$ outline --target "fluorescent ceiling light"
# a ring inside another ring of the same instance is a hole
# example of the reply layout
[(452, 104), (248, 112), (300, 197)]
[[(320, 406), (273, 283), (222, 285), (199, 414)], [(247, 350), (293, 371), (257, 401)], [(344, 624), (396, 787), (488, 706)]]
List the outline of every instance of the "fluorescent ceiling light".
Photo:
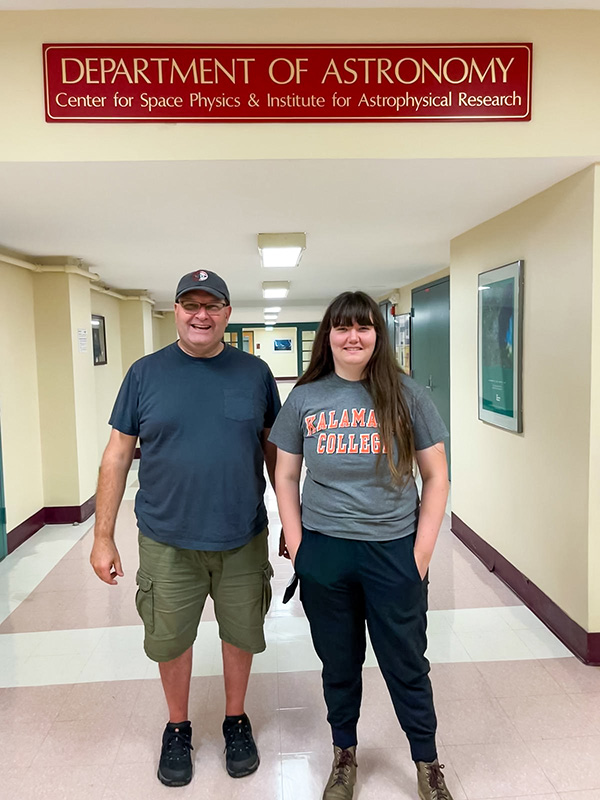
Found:
[(275, 328), (271, 325), (267, 326), (265, 326), (265, 331), (273, 331), (274, 329)]
[(257, 236), (258, 248), (262, 266), (266, 268), (287, 268), (297, 266), (306, 247), (306, 233), (264, 233)]
[(265, 315), (264, 318), (265, 322), (274, 322), (277, 320), (277, 316), (275, 315)]
[(275, 307), (265, 307), (264, 310), (265, 313), (278, 313), (281, 311), (281, 307), (273, 306)]
[(290, 287), (290, 282), (286, 281), (266, 281), (262, 283), (263, 297), (266, 298), (284, 298), (288, 295)]

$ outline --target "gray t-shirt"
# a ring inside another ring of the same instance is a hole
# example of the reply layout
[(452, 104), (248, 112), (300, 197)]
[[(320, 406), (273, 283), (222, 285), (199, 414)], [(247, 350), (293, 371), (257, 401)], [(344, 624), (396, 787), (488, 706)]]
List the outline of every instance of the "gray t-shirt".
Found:
[[(371, 397), (364, 385), (360, 382), (346, 380), (333, 373), (317, 381), (294, 388), (277, 416), (269, 438), (279, 448), (290, 453), (303, 455), (307, 472), (302, 495), (302, 522), (305, 527), (334, 537), (382, 541), (400, 538), (415, 533), (417, 524), (419, 501), (416, 485), (412, 476), (402, 490), (392, 482), (384, 453), (377, 468), (377, 455), (382, 445)], [(423, 450), (445, 439), (447, 431), (427, 391), (407, 376), (400, 375), (411, 418), (416, 450)]]

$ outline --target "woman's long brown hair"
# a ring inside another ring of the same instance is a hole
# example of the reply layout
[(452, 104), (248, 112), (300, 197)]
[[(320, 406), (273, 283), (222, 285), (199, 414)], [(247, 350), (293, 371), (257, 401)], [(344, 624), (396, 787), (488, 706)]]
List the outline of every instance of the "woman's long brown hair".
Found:
[(332, 328), (351, 326), (355, 323), (375, 327), (376, 344), (372, 355), (365, 369), (362, 381), (372, 397), (380, 434), (385, 449), (388, 467), (394, 484), (403, 487), (412, 473), (414, 458), (414, 443), (410, 413), (402, 388), (400, 376), (401, 370), (395, 360), (381, 312), (375, 301), (363, 291), (341, 293), (328, 306), (315, 336), (310, 363), (306, 371), (298, 380), (296, 385), (311, 383), (334, 372), (334, 363), (329, 338)]

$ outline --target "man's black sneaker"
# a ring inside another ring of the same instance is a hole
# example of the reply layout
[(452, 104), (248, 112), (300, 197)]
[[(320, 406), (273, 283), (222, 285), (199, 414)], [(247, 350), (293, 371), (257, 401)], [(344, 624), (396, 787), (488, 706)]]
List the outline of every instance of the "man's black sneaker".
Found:
[(158, 770), (158, 778), (164, 785), (173, 787), (184, 786), (190, 783), (193, 772), (191, 752), (193, 748), (191, 743), (192, 729), (189, 720), (181, 723), (168, 723), (163, 734), (162, 747)]
[(231, 777), (238, 778), (250, 775), (259, 767), (259, 756), (253, 736), (250, 722), (246, 714), (236, 717), (226, 718), (223, 724), (223, 734), (225, 738), (226, 766), (227, 772)]

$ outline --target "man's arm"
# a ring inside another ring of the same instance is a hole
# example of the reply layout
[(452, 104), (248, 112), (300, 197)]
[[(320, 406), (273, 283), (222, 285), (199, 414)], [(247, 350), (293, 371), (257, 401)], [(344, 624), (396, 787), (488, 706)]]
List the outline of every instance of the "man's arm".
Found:
[(94, 532), (94, 543), (90, 558), (93, 569), (101, 580), (112, 585), (117, 585), (116, 576), (124, 577), (119, 554), (114, 541), (114, 531), (117, 514), (124, 493), (127, 475), (133, 459), (137, 437), (124, 434), (114, 428), (102, 458), (98, 483), (96, 501), (96, 520)]
[(268, 441), (271, 429), (269, 428), (264, 428), (262, 434), (262, 448), (267, 471), (272, 488), (275, 489), (275, 471), (277, 456), (277, 447), (272, 443)]
[(417, 532), (414, 549), (415, 560), (422, 578), (425, 577), (433, 552), (445, 510), (449, 488), (446, 458), (444, 444), (440, 443), (416, 452), (416, 458), (423, 483), (422, 495)]

